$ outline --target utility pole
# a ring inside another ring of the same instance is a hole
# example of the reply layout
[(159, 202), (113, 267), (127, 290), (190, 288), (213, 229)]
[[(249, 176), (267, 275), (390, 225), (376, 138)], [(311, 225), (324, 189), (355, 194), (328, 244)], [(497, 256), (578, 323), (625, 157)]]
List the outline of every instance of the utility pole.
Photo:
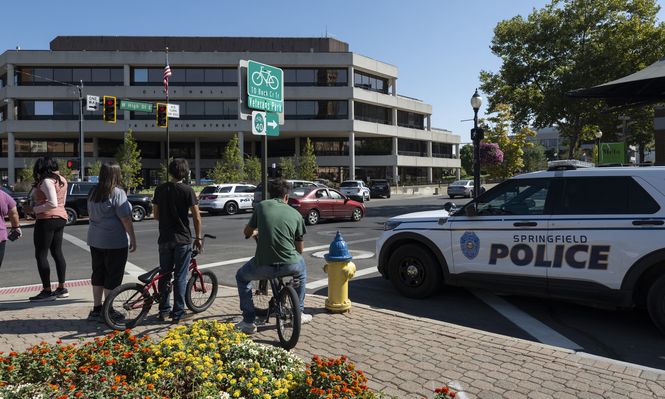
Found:
[(83, 83), (80, 79), (80, 84), (77, 86), (79, 95), (79, 139), (80, 143), (79, 154), (79, 175), (80, 181), (84, 181), (85, 174), (84, 167), (84, 154), (85, 146), (84, 142), (83, 119), (84, 121), (83, 112), (83, 94), (82, 96)]

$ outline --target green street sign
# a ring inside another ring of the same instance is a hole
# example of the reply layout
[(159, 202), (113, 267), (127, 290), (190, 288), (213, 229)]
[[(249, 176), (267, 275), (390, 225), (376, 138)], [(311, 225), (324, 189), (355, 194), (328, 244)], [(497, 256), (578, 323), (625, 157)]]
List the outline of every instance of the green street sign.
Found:
[(266, 112), (266, 136), (279, 136), (279, 114), (271, 112)]
[(140, 112), (145, 112), (149, 113), (153, 112), (153, 104), (151, 103), (132, 101), (124, 100), (120, 100), (120, 109), (123, 110), (133, 111)]
[(600, 163), (603, 164), (626, 163), (626, 154), (625, 147), (623, 142), (615, 142), (611, 143), (600, 143)]
[(282, 69), (265, 64), (249, 60), (247, 72), (247, 91), (248, 97), (247, 104), (248, 108), (279, 113), (283, 112), (283, 79), (284, 75)]

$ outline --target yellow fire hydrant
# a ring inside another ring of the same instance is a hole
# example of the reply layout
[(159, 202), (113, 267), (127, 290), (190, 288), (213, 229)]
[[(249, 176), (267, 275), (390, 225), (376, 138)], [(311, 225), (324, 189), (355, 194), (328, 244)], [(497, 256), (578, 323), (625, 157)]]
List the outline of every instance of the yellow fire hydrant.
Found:
[(346, 242), (338, 231), (334, 239), (329, 248), (329, 252), (324, 256), (327, 262), (323, 269), (328, 275), (328, 297), (325, 302), (325, 308), (334, 313), (342, 313), (350, 310), (351, 306), (351, 302), (348, 298), (348, 282), (354, 275), (356, 271), (356, 265), (351, 261), (352, 257), (349, 252)]

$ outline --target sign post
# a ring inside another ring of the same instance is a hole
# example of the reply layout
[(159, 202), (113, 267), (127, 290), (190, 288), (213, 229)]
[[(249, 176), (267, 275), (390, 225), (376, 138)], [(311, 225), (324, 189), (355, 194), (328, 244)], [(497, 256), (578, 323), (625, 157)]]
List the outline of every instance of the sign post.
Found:
[[(280, 114), (284, 113), (284, 74), (282, 69), (273, 66), (250, 60), (241, 60), (239, 71), (242, 80), (244, 72), (243, 68), (246, 66), (246, 81), (247, 95), (246, 106), (253, 110), (252, 115), (252, 134), (262, 135), (262, 171), (263, 199), (268, 199), (268, 153), (267, 136), (279, 136)], [(241, 109), (241, 116), (244, 114)]]

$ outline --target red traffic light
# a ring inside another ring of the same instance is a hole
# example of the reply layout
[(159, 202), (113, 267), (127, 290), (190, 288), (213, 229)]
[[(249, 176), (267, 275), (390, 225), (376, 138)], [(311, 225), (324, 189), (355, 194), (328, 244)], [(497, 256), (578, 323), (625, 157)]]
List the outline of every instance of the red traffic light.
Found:
[(67, 167), (71, 169), (71, 167), (72, 169), (74, 165), (73, 161), (69, 160), (68, 162), (67, 160)]
[(116, 123), (116, 97), (112, 96), (104, 96), (104, 101), (103, 114), (102, 116), (104, 121), (110, 123)]
[(157, 121), (157, 126), (162, 128), (166, 128), (168, 125), (168, 123), (167, 104), (161, 103), (157, 103), (157, 113), (156, 117)]

